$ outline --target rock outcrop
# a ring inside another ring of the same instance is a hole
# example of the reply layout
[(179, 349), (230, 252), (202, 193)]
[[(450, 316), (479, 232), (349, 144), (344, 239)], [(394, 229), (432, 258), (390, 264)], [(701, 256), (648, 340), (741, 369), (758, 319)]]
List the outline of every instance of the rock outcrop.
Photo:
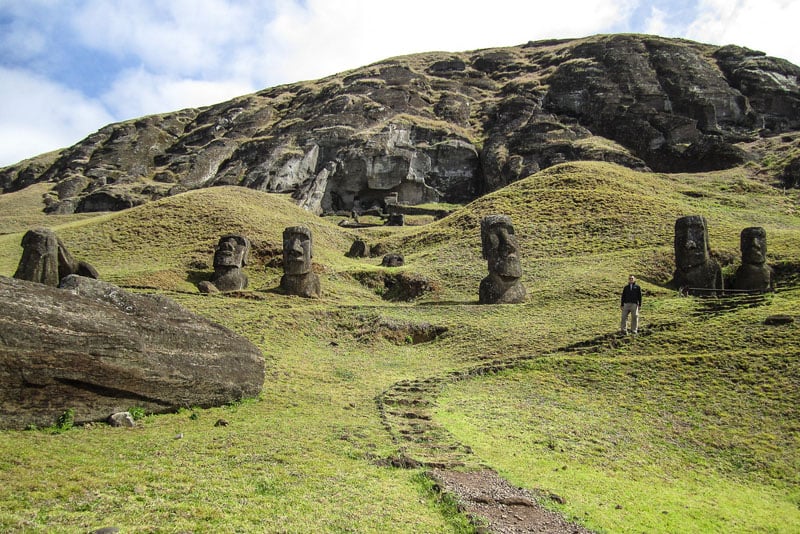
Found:
[(367, 208), (394, 194), (401, 203), (468, 201), (546, 167), (569, 160), (604, 160), (634, 168), (668, 172), (692, 172), (727, 168), (747, 161), (746, 141), (800, 129), (800, 69), (789, 62), (738, 46), (717, 47), (683, 40), (637, 35), (606, 35), (572, 40), (532, 42), (521, 46), (459, 53), (428, 53), (395, 58), (327, 78), (271, 88), (202, 109), (191, 109), (109, 125), (52, 159), (37, 158), (0, 170), (0, 191), (14, 191), (41, 180), (55, 183), (46, 210), (57, 213), (122, 209), (188, 189), (229, 183), (266, 191), (290, 193), (298, 204), (316, 213), (351, 210), (357, 202)]
[(32, 425), (49, 426), (66, 410), (74, 410), (74, 422), (104, 421), (112, 414), (136, 407), (155, 413), (169, 412), (184, 407), (211, 407), (258, 395), (264, 383), (265, 363), (262, 353), (246, 339), (221, 326), (189, 312), (168, 298), (128, 293), (113, 285), (93, 279), (70, 275), (63, 280), (60, 288), (0, 276), (0, 428), (19, 429)]

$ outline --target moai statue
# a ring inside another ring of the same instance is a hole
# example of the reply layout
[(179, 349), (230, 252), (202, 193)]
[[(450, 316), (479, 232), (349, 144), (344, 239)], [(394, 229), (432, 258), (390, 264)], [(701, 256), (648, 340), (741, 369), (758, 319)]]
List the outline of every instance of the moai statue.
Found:
[(765, 228), (760, 227), (749, 227), (742, 230), (740, 236), (740, 244), (742, 260), (742, 265), (736, 270), (734, 288), (742, 290), (756, 290), (765, 291), (771, 288), (771, 269), (766, 262), (767, 245)]
[(404, 266), (404, 255), (397, 253), (390, 253), (385, 255), (382, 259), (381, 266), (388, 267), (400, 267)]
[(703, 216), (684, 216), (676, 220), (674, 242), (676, 269), (674, 276), (674, 282), (678, 288), (689, 293), (694, 289), (716, 290), (723, 291), (723, 282), (721, 269), (718, 263), (710, 257), (707, 222)]
[(346, 255), (347, 257), (356, 258), (360, 258), (367, 257), (369, 253), (368, 247), (365, 241), (361, 238), (356, 238), (352, 244), (351, 247)]
[(52, 230), (45, 228), (37, 228), (26, 232), (21, 242), (23, 253), (13, 278), (41, 283), (52, 286), (58, 286), (61, 279), (66, 276), (72, 274), (98, 279), (98, 272), (88, 263), (74, 260), (64, 244), (55, 234)]
[(503, 215), (491, 215), (482, 218), (481, 225), (482, 257), (488, 261), (489, 275), (481, 281), (479, 289), (479, 303), (484, 304), (509, 303), (519, 303), (524, 301), (526, 297), (526, 290), (520, 279), (522, 272), (519, 256), (519, 249), (514, 230), (510, 217)]
[(279, 285), (287, 294), (296, 295), (308, 298), (317, 298), (321, 296), (320, 279), (312, 270), (312, 239), (311, 232), (306, 226), (295, 226), (286, 228), (283, 233), (283, 260), (284, 274)]
[(210, 284), (201, 282), (200, 290), (207, 293), (215, 290), (223, 292), (237, 291), (248, 288), (248, 277), (242, 270), (249, 260), (250, 242), (246, 237), (236, 234), (227, 234), (220, 237), (216, 247), (213, 260), (214, 272)]

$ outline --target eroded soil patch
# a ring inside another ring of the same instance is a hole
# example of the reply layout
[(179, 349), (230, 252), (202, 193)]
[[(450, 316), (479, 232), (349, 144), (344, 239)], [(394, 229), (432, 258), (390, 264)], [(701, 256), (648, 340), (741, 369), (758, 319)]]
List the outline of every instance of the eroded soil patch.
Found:
[(512, 485), (492, 470), (483, 470), (467, 472), (441, 469), (430, 470), (428, 476), (434, 480), (441, 491), (449, 493), (455, 497), (461, 510), (470, 517), (479, 532), (510, 533), (587, 534), (592, 532), (581, 526), (569, 522), (556, 512), (547, 509), (539, 503), (544, 499), (561, 499), (557, 495), (536, 494)]

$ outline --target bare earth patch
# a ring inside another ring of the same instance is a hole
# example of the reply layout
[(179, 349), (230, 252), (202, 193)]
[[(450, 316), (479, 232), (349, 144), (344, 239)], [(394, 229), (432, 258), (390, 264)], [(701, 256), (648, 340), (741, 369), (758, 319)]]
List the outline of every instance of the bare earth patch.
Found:
[[(592, 534), (586, 528), (569, 522), (558, 513), (548, 510), (539, 504), (536, 497), (526, 490), (514, 487), (492, 470), (465, 472), (441, 469), (429, 470), (429, 475), (439, 486), (440, 490), (454, 495), (463, 511), (471, 518), (478, 527), (479, 532), (506, 534), (523, 533), (571, 534)], [(556, 500), (558, 496), (549, 496)]]

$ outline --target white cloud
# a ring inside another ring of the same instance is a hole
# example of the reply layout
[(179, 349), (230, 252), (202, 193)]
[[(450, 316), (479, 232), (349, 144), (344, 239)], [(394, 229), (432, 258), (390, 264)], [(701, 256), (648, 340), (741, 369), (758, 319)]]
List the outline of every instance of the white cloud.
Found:
[(267, 29), (271, 44), (280, 53), (271, 64), (282, 80), (296, 80), (320, 77), (394, 56), (426, 51), (461, 51), (489, 47), (509, 46), (546, 38), (580, 37), (590, 34), (605, 32), (629, 16), (636, 4), (634, 0), (563, 0), (557, 3), (521, 2), (510, 0), (495, 0), (490, 3), (472, 0), (450, 1), (408, 0), (401, 2), (379, 2), (364, 0), (307, 0), (305, 9), (289, 1), (278, 2), (278, 15)]
[(236, 96), (253, 92), (258, 89), (245, 81), (230, 80), (206, 81), (155, 74), (140, 69), (126, 71), (120, 74), (109, 91), (100, 97), (117, 117), (131, 118), (177, 110), (189, 107), (200, 107), (221, 102)]
[[(294, 0), (275, 0), (268, 9), (259, 1), (179, 0), (165, 4), (143, 3), (127, 4), (125, 17), (121, 17), (116, 6), (102, 0), (90, 0), (73, 18), (85, 45), (128, 59), (139, 67), (120, 72), (101, 98), (120, 120), (143, 115), (214, 103), (277, 84), (322, 77), (393, 56), (435, 50), (459, 51), (484, 47), (521, 44), (529, 40), (563, 36), (569, 26), (575, 36), (602, 31), (629, 14), (635, 3), (631, 0), (565, 0), (556, 8), (504, 0), (497, 0), (489, 10), (483, 2), (468, 0), (381, 2), (362, 0), (308, 0), (302, 4)], [(564, 17), (561, 9), (569, 9), (571, 17)]]
[(800, 20), (800, 2), (793, 0), (740, 0), (733, 2), (726, 0), (702, 0), (698, 7), (700, 14), (684, 33), (687, 38), (721, 45), (736, 44), (765, 52), (769, 55), (787, 59), (795, 64), (800, 64), (800, 50), (797, 45), (797, 25)]
[(48, 80), (23, 71), (0, 67), (0, 166), (11, 164), (30, 156), (69, 146), (113, 120), (112, 116), (98, 103), (76, 92)]
[(127, 2), (121, 10), (119, 4), (101, 0), (90, 0), (72, 15), (71, 21), (84, 45), (113, 54), (122, 59), (131, 59), (151, 72), (178, 75), (197, 76), (202, 73), (214, 73), (225, 74), (231, 50), (240, 47), (252, 46), (253, 29), (259, 22), (266, 23), (267, 10), (256, 8), (260, 3), (236, 2), (221, 0), (171, 0), (167, 2)]
[(646, 19), (643, 33), (654, 35), (668, 35), (672, 33), (672, 31), (669, 27), (667, 20), (668, 16), (666, 12), (652, 5), (650, 13), (650, 16)]

